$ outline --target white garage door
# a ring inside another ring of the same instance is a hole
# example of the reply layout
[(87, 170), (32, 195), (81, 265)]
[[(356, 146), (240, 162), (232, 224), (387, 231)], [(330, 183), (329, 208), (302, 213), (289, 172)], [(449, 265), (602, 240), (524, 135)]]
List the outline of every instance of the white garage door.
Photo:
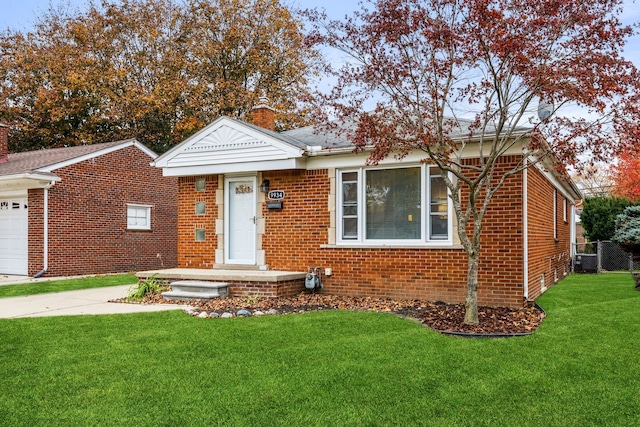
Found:
[(0, 198), (0, 274), (28, 275), (28, 221), (27, 198)]

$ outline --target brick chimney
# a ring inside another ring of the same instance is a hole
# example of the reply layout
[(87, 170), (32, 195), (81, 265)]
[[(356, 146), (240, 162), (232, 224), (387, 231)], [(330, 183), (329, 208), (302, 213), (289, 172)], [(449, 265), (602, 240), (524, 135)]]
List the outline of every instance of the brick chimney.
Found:
[(261, 97), (259, 100), (259, 104), (253, 107), (253, 124), (266, 129), (271, 130), (275, 130), (275, 110), (269, 106), (269, 100), (265, 97)]
[(9, 127), (0, 122), (0, 163), (8, 161), (8, 128)]

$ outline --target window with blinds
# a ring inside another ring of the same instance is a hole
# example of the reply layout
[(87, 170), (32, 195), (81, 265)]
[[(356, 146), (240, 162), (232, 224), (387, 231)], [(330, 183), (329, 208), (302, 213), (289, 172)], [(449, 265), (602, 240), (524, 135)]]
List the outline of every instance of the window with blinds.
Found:
[(451, 208), (443, 173), (440, 169), (421, 165), (389, 168), (361, 168), (337, 171), (339, 191), (337, 205), (338, 242), (353, 243), (397, 242), (422, 243), (449, 241), (451, 236)]

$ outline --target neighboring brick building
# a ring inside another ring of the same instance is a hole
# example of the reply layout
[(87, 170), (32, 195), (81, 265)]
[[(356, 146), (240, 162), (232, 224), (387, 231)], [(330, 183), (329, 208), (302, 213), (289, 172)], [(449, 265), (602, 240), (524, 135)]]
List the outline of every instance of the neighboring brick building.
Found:
[(61, 276), (135, 271), (141, 269), (172, 267), (177, 266), (177, 178), (163, 178), (160, 170), (149, 165), (157, 155), (135, 140), (44, 150), (13, 154), (6, 154), (6, 127), (0, 126), (0, 132), (4, 131), (4, 161), (0, 160), (0, 274)]
[[(306, 272), (310, 266), (320, 266), (332, 274), (325, 276), (323, 292), (335, 294), (437, 300), (448, 302), (464, 302), (467, 270), (466, 254), (458, 240), (453, 210), (439, 169), (421, 163), (424, 152), (408, 154), (401, 162), (389, 158), (376, 167), (366, 165), (367, 154), (354, 154), (347, 140), (314, 133), (311, 127), (280, 133), (271, 131), (269, 110), (264, 110), (258, 126), (227, 118), (220, 118), (156, 160), (154, 165), (163, 169), (165, 175), (179, 177), (178, 263), (180, 268), (228, 270), (238, 268)], [(548, 287), (568, 272), (574, 229), (574, 200), (581, 198), (572, 183), (548, 169), (533, 167), (518, 175), (511, 176), (496, 195), (485, 218), (479, 276), (479, 303), (497, 306), (518, 306), (535, 299)], [(507, 168), (521, 162), (522, 156), (517, 151), (501, 158), (500, 167)]]

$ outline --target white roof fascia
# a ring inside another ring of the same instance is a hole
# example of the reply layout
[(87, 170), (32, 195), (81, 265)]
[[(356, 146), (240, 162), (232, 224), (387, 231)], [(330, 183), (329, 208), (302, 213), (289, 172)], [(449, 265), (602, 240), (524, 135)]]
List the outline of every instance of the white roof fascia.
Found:
[(129, 147), (134, 146), (142, 151), (153, 159), (158, 158), (157, 154), (136, 140), (128, 140), (120, 144), (100, 150), (90, 153), (71, 159), (36, 169), (40, 172), (51, 172), (58, 169), (85, 161)]
[[(308, 169), (320, 169), (340, 167), (356, 167), (365, 166), (371, 151), (369, 148), (359, 153), (354, 153), (352, 147), (347, 150), (342, 149), (331, 152), (322, 151), (322, 154), (310, 155), (307, 164)], [(428, 158), (428, 154), (424, 151), (420, 150), (414, 150), (398, 161), (392, 154), (378, 162), (378, 165), (395, 165), (420, 162)], [(466, 159), (470, 159), (477, 158), (477, 144), (470, 143), (463, 152), (460, 157)], [(516, 145), (505, 152), (504, 155), (522, 155), (523, 153), (520, 145)]]
[[(171, 161), (178, 156), (219, 129), (225, 126), (254, 138), (259, 141), (264, 141), (274, 145), (285, 153), (288, 158), (297, 158), (303, 156), (305, 151), (286, 142), (248, 126), (246, 126), (241, 122), (224, 116), (219, 118), (178, 145), (157, 158), (151, 165), (162, 168), (171, 168)], [(236, 163), (237, 166), (243, 163)]]
[[(309, 158), (318, 157), (336, 156), (345, 155), (360, 155), (372, 152), (375, 147), (368, 144), (360, 153), (354, 153), (355, 146), (330, 148), (332, 147), (324, 147), (320, 150), (312, 149), (314, 147), (309, 147), (305, 153)], [(476, 138), (469, 141), (463, 138), (454, 139), (459, 143), (465, 142), (466, 146), (462, 152), (457, 154), (462, 158), (478, 158), (477, 152), (480, 141)], [(417, 149), (407, 155), (403, 160), (410, 159), (413, 161), (420, 159), (424, 159), (428, 156), (427, 152)], [(513, 155), (522, 154), (522, 144), (515, 144), (506, 150), (502, 155)], [(514, 132), (514, 138), (519, 137), (529, 137), (528, 132)], [(393, 159), (392, 154), (379, 163), (387, 162), (396, 163), (399, 161)]]
[(0, 176), (0, 182), (4, 181), (8, 181), (24, 179), (37, 180), (42, 181), (46, 181), (50, 182), (53, 181), (57, 182), (61, 181), (61, 178), (52, 174), (45, 173), (39, 174), (41, 173), (19, 173), (21, 174), (6, 175)]
[(50, 174), (24, 173), (11, 175), (0, 176), (0, 194), (6, 190), (25, 190), (32, 189), (49, 188), (57, 182), (61, 182), (61, 178)]
[(558, 189), (563, 196), (568, 199), (570, 204), (575, 204), (575, 200), (578, 200), (582, 198), (582, 196), (574, 187), (573, 181), (566, 182), (566, 184), (560, 181), (555, 173), (550, 170), (550, 168), (546, 168), (541, 162), (537, 162), (535, 166), (552, 184), (556, 189)]
[(180, 177), (185, 176), (196, 176), (218, 174), (224, 174), (238, 172), (251, 172), (277, 170), (296, 169), (306, 169), (306, 158), (294, 158), (292, 159), (276, 160), (256, 162), (233, 163), (213, 165), (182, 166), (178, 167), (166, 167), (162, 168), (163, 172), (163, 176), (171, 177), (176, 176)]
[(136, 140), (133, 140), (133, 145), (145, 153), (150, 157), (155, 160), (158, 156), (158, 154), (152, 150), (147, 147), (143, 144)]

